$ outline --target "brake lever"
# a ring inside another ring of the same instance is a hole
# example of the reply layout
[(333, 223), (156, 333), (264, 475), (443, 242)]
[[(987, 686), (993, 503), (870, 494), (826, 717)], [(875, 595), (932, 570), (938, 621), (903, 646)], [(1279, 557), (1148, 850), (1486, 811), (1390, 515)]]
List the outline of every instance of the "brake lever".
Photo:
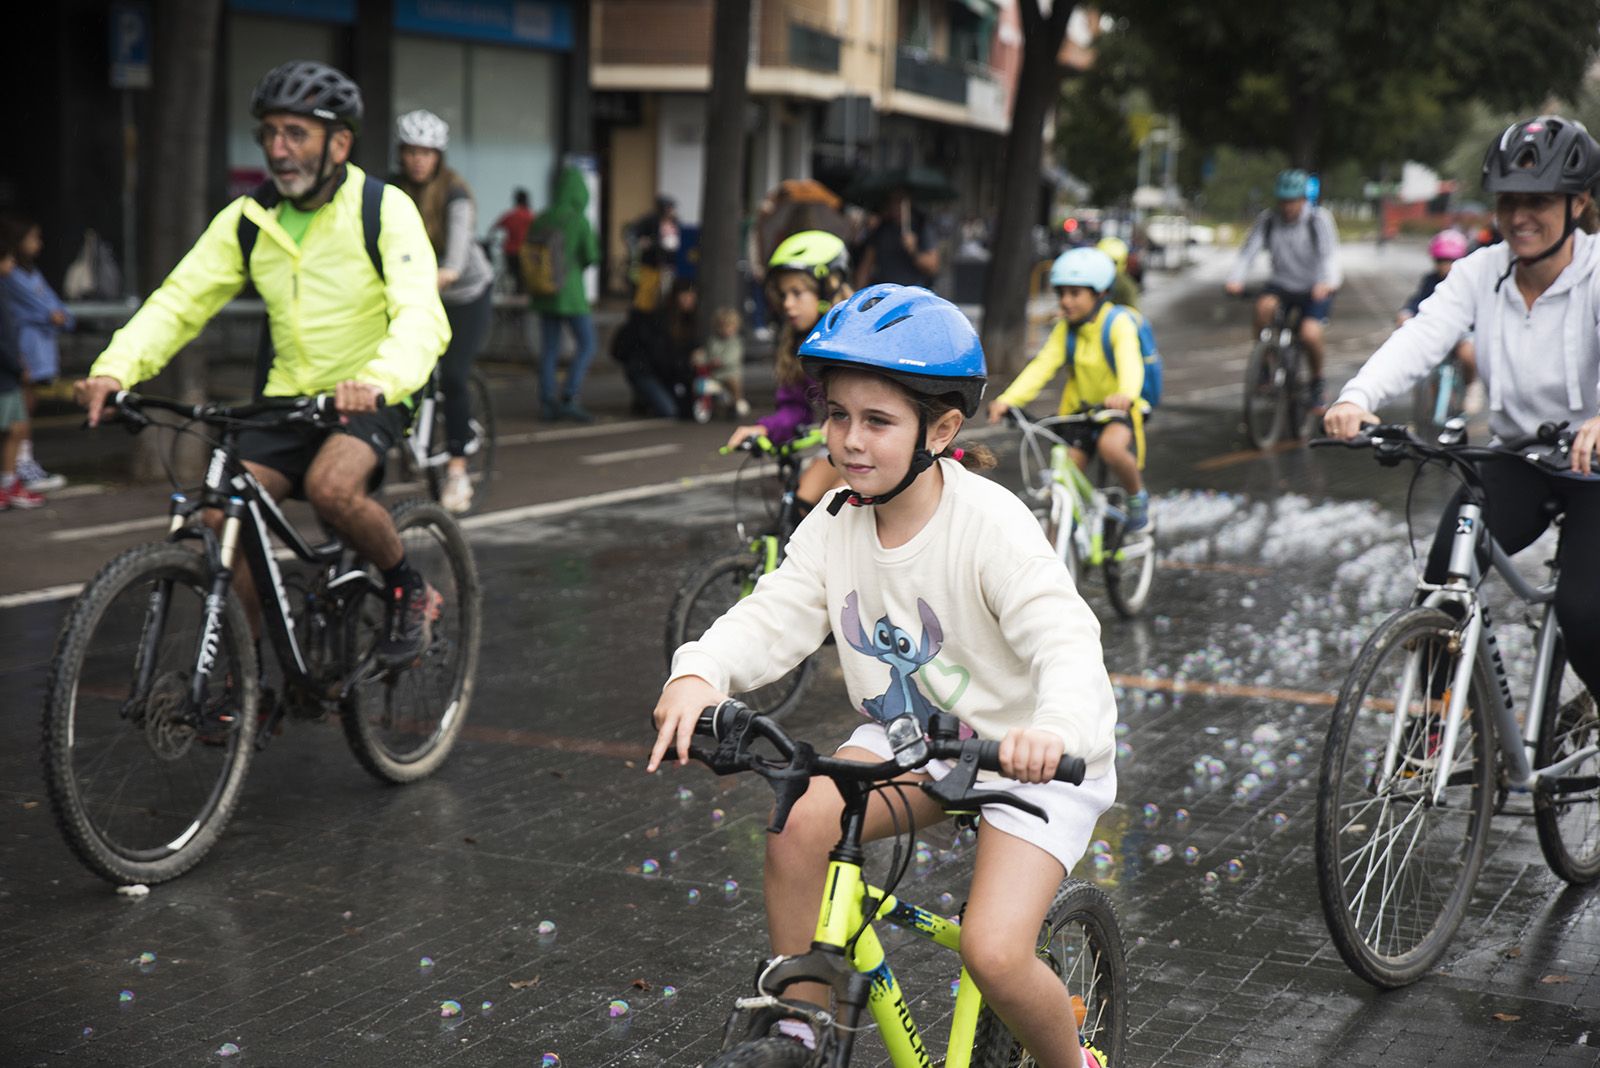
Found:
[(792, 757), (787, 764), (780, 766), (762, 765), (758, 770), (773, 789), (775, 801), (772, 817), (767, 829), (768, 833), (777, 834), (782, 832), (793, 807), (808, 790), (814, 769), (816, 755), (813, 746), (804, 742), (797, 742)]
[(976, 752), (969, 749), (964, 752), (948, 774), (938, 781), (925, 781), (918, 784), (925, 793), (936, 800), (947, 810), (972, 811), (984, 805), (995, 804), (1008, 805), (1048, 822), (1048, 815), (1038, 806), (1003, 791), (977, 791), (974, 786), (978, 769)]

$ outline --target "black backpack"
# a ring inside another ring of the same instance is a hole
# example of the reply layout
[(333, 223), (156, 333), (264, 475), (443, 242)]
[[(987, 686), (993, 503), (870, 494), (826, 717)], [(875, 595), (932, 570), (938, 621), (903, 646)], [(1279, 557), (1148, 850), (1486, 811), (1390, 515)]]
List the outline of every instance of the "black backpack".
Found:
[[(381, 282), (385, 277), (378, 243), (381, 232), (381, 205), (385, 182), (368, 174), (363, 184), (361, 215), (366, 252)], [(259, 339), (253, 396), (262, 396), (275, 354), (272, 346), (269, 322), (264, 318)], [(251, 254), (259, 234), (259, 225), (242, 212), (238, 224), (237, 234), (245, 276), (249, 278)], [(282, 199), (274, 183), (269, 178), (247, 194), (265, 209), (275, 208)]]

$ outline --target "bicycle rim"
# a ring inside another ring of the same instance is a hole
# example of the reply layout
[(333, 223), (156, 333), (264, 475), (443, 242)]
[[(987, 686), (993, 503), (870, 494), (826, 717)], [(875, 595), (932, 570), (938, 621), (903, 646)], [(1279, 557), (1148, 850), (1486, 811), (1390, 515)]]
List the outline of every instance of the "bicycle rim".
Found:
[(1268, 341), (1258, 341), (1248, 360), (1245, 377), (1243, 417), (1246, 434), (1250, 444), (1256, 448), (1266, 448), (1275, 442), (1283, 431), (1284, 386), (1281, 354), (1276, 345)]
[[(1481, 663), (1476, 668), (1455, 747), (1452, 772), (1439, 802), (1433, 802), (1450, 680), (1461, 655), (1449, 648), (1457, 633), (1452, 618), (1436, 609), (1411, 608), (1387, 620), (1368, 641), (1345, 683), (1332, 718), (1321, 771), (1316, 842), (1318, 886), (1324, 913), (1338, 950), (1354, 972), (1377, 986), (1395, 987), (1415, 980), (1440, 957), (1464, 916), (1484, 853), (1493, 798), (1491, 736), (1481, 729), (1490, 713)], [(1398, 743), (1392, 742), (1397, 715), (1404, 715)], [(1387, 759), (1392, 769), (1386, 780), (1381, 773)]]
[[(1077, 880), (1068, 880), (1059, 892), (1041, 930), (1038, 954), (1059, 978), (1072, 999), (1082, 1043), (1099, 1049), (1113, 1066), (1123, 1063), (1128, 1021), (1128, 975), (1120, 931), (1112, 903), (1102, 890)], [(981, 1012), (975, 1035), (974, 1065), (980, 1068), (1033, 1068), (1037, 1061), (1013, 1038), (996, 1015), (987, 1006)]]
[(1143, 610), (1148, 601), (1157, 564), (1157, 549), (1153, 533), (1144, 533), (1127, 536), (1118, 531), (1114, 543), (1108, 533), (1107, 546), (1115, 544), (1115, 549), (1109, 549), (1103, 568), (1108, 597), (1114, 609), (1124, 618), (1133, 618)]
[[(74, 852), (96, 873), (117, 883), (155, 883), (176, 877), (199, 861), (214, 844), (230, 818), (253, 753), (258, 668), (242, 610), (234, 597), (227, 604), (200, 719), (195, 718), (188, 699), (202, 634), (208, 580), (202, 558), (180, 545), (156, 544), (132, 549), (107, 565), (77, 599), (59, 637), (46, 691), (43, 742), (47, 789), (60, 826)], [(149, 686), (141, 695), (136, 684), (142, 657), (149, 661)]]
[[(683, 644), (698, 639), (712, 624), (751, 591), (763, 572), (761, 563), (753, 553), (742, 551), (718, 557), (693, 574), (678, 591), (669, 611), (665, 646), (669, 668), (674, 651)], [(735, 696), (753, 709), (776, 718), (793, 708), (808, 685), (815, 666), (814, 654), (773, 682)]]
[[(1600, 876), (1600, 756), (1592, 756), (1561, 774), (1551, 790), (1542, 788), (1535, 793), (1535, 822), (1541, 849), (1552, 871), (1570, 884), (1588, 884)], [(1535, 752), (1535, 764), (1543, 768), (1600, 741), (1600, 721), (1595, 700), (1569, 666), (1559, 646), (1551, 668), (1551, 678)]]
[[(409, 667), (367, 674), (343, 706), (346, 734), (357, 757), (374, 775), (389, 781), (408, 782), (432, 773), (447, 757), (463, 725), (472, 696), (481, 630), (481, 594), (476, 569), (459, 527), (440, 506), (430, 501), (410, 500), (394, 508), (394, 520), (408, 562), (442, 597), (439, 617), (432, 622), (429, 642), (419, 661)], [(371, 664), (371, 651), (382, 632), (384, 607), (375, 591), (352, 604), (347, 617), (347, 665)]]

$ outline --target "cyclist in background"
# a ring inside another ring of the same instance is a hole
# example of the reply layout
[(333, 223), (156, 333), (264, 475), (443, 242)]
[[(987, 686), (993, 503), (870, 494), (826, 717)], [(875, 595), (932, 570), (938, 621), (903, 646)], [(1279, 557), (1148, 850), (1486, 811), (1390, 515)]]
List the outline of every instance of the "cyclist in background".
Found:
[[(954, 447), (964, 421), (978, 412), (987, 379), (983, 351), (969, 321), (954, 305), (920, 288), (882, 284), (857, 292), (804, 340), (799, 354), (825, 389), (828, 446), (850, 486), (799, 524), (784, 562), (696, 640), (679, 648), (653, 717), (658, 732), (648, 771), (675, 750), (681, 765), (701, 710), (789, 671), (834, 633), (850, 702), (866, 719), (837, 752), (841, 759), (875, 763), (893, 758), (886, 724), (910, 715), (924, 732), (936, 707), (956, 716), (979, 737), (1000, 742), (1001, 771), (1016, 782), (985, 783), (1040, 806), (1048, 820), (996, 804), (985, 809), (961, 936), (961, 958), (989, 1004), (1039, 1063), (1104, 1068), (1104, 1057), (1080, 1047), (1069, 993), (1035, 952), (1039, 928), (1062, 880), (1085, 851), (1097, 819), (1115, 800), (1114, 701), (1094, 617), (1021, 500), (963, 465), (993, 466), (988, 450)], [(766, 837), (765, 903), (774, 952), (795, 955), (809, 948), (843, 802), (833, 783), (817, 778), (795, 806), (782, 834)], [(935, 707), (920, 665), (971, 676), (968, 685)], [(918, 828), (948, 819), (936, 800), (910, 788), (903, 795)], [(1083, 756), (1089, 767), (1081, 787), (1050, 780), (1063, 752)], [(890, 806), (880, 793), (867, 808), (865, 838), (893, 833)], [(827, 1006), (826, 988), (795, 985), (785, 995)], [(803, 1043), (813, 1038), (809, 1027), (782, 1020), (778, 1029)], [(903, 776), (909, 782), (946, 775), (948, 764)]]
[[(1592, 235), (1600, 219), (1592, 192), (1600, 178), (1600, 146), (1581, 124), (1556, 115), (1513, 123), (1488, 147), (1483, 166), (1483, 190), (1494, 197), (1494, 211), (1504, 240), (1461, 259), (1411, 318), (1378, 349), (1329, 409), (1324, 422), (1330, 435), (1348, 439), (1379, 419), (1375, 410), (1403, 395), (1437, 366), (1462, 332), (1476, 324), (1478, 372), (1488, 391), (1490, 430), (1498, 441), (1529, 436), (1544, 422), (1566, 422), (1576, 428), (1569, 475), (1545, 474), (1516, 459), (1481, 461), (1477, 467), (1487, 490), (1484, 524), (1508, 554), (1522, 550), (1540, 536), (1552, 520), (1545, 504), (1555, 502), (1564, 512), (1556, 611), (1569, 662), (1592, 693), (1600, 693), (1600, 561), (1593, 548), (1600, 538), (1600, 480), (1592, 479), (1592, 452), (1600, 442), (1600, 303), (1596, 284), (1600, 266), (1600, 240)], [(1454, 535), (1459, 494), (1435, 537), (1424, 575), (1428, 582), (1443, 582)]]
[(1140, 292), (1140, 286), (1128, 272), (1127, 268), (1131, 249), (1123, 239), (1113, 236), (1108, 236), (1099, 240), (1095, 247), (1108, 255), (1112, 259), (1116, 273), (1109, 297), (1113, 303), (1137, 310)]
[[(402, 438), (410, 419), (409, 398), (426, 383), (451, 334), (439, 296), (436, 259), (417, 208), (402, 190), (378, 183), (381, 275), (366, 247), (362, 212), (367, 175), (348, 161), (363, 111), (360, 90), (344, 73), (318, 62), (290, 61), (270, 71), (255, 88), (250, 106), (271, 178), (253, 193), (233, 201), (215, 217), (190, 251), (109, 344), (74, 390), (94, 426), (111, 396), (156, 374), (249, 281), (266, 303), (274, 354), (262, 392), (271, 398), (333, 393), (345, 423), (333, 433), (301, 427), (243, 431), (238, 450), (245, 467), (274, 499), (302, 492), (322, 519), (384, 575), (388, 622), (376, 653), (390, 667), (411, 663), (425, 650), (441, 598), (410, 565), (389, 513), (367, 491), (387, 451)], [(232, 581), (255, 621), (260, 617), (249, 569), (240, 568)], [(259, 229), (247, 264), (241, 246), (242, 219)]]
[[(1396, 326), (1400, 325), (1417, 314), (1423, 301), (1430, 297), (1438, 285), (1449, 273), (1455, 262), (1467, 255), (1470, 242), (1466, 235), (1455, 229), (1446, 229), (1435, 235), (1429, 243), (1428, 251), (1435, 268), (1423, 276), (1417, 288), (1396, 316)], [(1470, 327), (1451, 349), (1449, 357), (1458, 362), (1468, 394), (1466, 408), (1470, 414), (1482, 410), (1482, 388), (1477, 380), (1472, 331)]]
[(1224, 288), (1232, 296), (1242, 295), (1246, 275), (1255, 256), (1264, 246), (1270, 257), (1270, 279), (1256, 303), (1254, 329), (1256, 336), (1269, 324), (1281, 303), (1300, 308), (1302, 315), (1299, 336), (1310, 362), (1310, 408), (1319, 413), (1326, 405), (1324, 375), (1324, 331), (1330, 315), (1334, 294), (1342, 283), (1337, 229), (1331, 213), (1307, 202), (1309, 176), (1304, 170), (1290, 169), (1280, 173), (1275, 182), (1276, 207), (1262, 211), (1249, 232)]
[[(842, 240), (829, 232), (812, 230), (791, 235), (776, 248), (768, 263), (765, 294), (784, 325), (775, 346), (776, 376), (776, 405), (773, 412), (753, 423), (737, 427), (728, 439), (727, 448), (735, 448), (747, 438), (760, 433), (777, 445), (797, 437), (802, 426), (818, 423), (819, 388), (806, 372), (796, 354), (801, 342), (814, 330), (826, 310), (849, 296), (847, 248)], [(796, 492), (802, 515), (811, 510), (829, 489), (839, 484), (839, 476), (824, 457), (813, 460), (802, 474)]]
[(1061, 254), (1051, 267), (1050, 280), (1058, 295), (1064, 318), (1055, 325), (1038, 354), (988, 407), (989, 423), (997, 423), (1010, 408), (1023, 406), (1033, 400), (1065, 363), (1069, 372), (1058, 409), (1061, 416), (1102, 407), (1114, 413), (1107, 421), (1073, 424), (1060, 428), (1080, 469), (1086, 469), (1090, 456), (1097, 453), (1127, 492), (1128, 532), (1148, 526), (1148, 492), (1142, 483), (1143, 423), (1149, 411), (1141, 398), (1145, 365), (1133, 314), (1119, 315), (1109, 331), (1112, 353), (1103, 351), (1104, 323), (1116, 306), (1108, 297), (1116, 272), (1111, 258), (1099, 249), (1075, 248)]
[(436, 280), (450, 325), (451, 339), (439, 362), (449, 460), (439, 502), (452, 513), (460, 514), (470, 510), (475, 491), (468, 473), (467, 450), (473, 436), (468, 385), (474, 362), (487, 340), (493, 317), (493, 270), (476, 237), (476, 207), (473, 192), (465, 180), (445, 163), (444, 152), (448, 144), (449, 124), (430, 111), (419, 109), (400, 116), (396, 123), (401, 171), (390, 180), (415, 201), (439, 263)]

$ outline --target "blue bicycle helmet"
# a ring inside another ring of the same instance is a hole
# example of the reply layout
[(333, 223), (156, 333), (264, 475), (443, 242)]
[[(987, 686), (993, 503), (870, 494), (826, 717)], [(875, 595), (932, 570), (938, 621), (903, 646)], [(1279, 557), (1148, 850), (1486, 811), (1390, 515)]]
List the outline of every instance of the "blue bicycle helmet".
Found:
[(1109, 254), (1097, 248), (1081, 247), (1070, 249), (1059, 256), (1052, 265), (1050, 272), (1051, 287), (1072, 286), (1086, 287), (1098, 293), (1104, 293), (1110, 289), (1116, 277), (1116, 263)]
[(1279, 200), (1294, 200), (1307, 198), (1310, 176), (1306, 171), (1298, 169), (1286, 169), (1278, 174), (1275, 184), (1275, 197)]
[[(864, 288), (828, 312), (796, 352), (807, 373), (817, 378), (831, 366), (881, 374), (916, 394), (935, 397), (954, 396), (963, 416), (969, 418), (977, 413), (987, 384), (986, 363), (980, 341), (969, 320), (956, 306), (923, 288), (884, 283)], [(844, 504), (878, 505), (895, 498), (936, 460), (926, 447), (927, 418), (919, 407), (918, 443), (905, 477), (892, 489), (873, 498), (842, 490), (829, 504), (829, 513), (836, 514)]]

